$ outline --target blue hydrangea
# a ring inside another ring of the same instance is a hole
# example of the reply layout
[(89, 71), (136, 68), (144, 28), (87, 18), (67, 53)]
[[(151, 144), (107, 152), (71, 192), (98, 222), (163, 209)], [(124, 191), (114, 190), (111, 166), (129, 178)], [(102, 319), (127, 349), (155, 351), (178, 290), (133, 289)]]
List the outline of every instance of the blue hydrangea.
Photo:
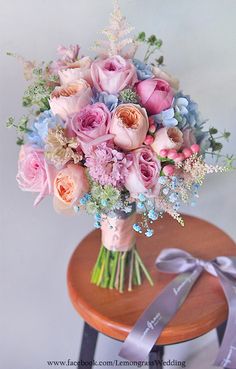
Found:
[(178, 123), (177, 119), (175, 117), (175, 112), (173, 108), (168, 108), (170, 109), (165, 110), (160, 113), (153, 116), (155, 123), (160, 124), (161, 124), (166, 127), (173, 127), (177, 125)]
[(118, 97), (115, 95), (109, 94), (106, 92), (98, 92), (98, 91), (94, 89), (94, 94), (91, 101), (93, 104), (98, 102), (100, 103), (104, 103), (110, 111), (113, 111), (118, 105)]
[(151, 70), (151, 67), (143, 62), (137, 59), (134, 59), (133, 62), (136, 68), (137, 75), (139, 80), (145, 80), (153, 77), (153, 74)]
[(181, 116), (181, 120), (180, 122), (181, 128), (186, 128), (197, 127), (201, 126), (203, 122), (202, 121), (198, 108), (198, 104), (196, 102), (192, 101), (189, 95), (185, 95), (181, 92), (178, 92), (175, 97), (174, 106), (177, 113)]
[(54, 116), (51, 111), (52, 110), (47, 110), (40, 114), (37, 118), (32, 124), (30, 130), (31, 131), (27, 133), (27, 138), (29, 142), (35, 146), (40, 148), (44, 148), (46, 139), (48, 134), (48, 130), (51, 128), (55, 128), (58, 124), (59, 125), (63, 126), (64, 124), (62, 120), (61, 120), (59, 116)]

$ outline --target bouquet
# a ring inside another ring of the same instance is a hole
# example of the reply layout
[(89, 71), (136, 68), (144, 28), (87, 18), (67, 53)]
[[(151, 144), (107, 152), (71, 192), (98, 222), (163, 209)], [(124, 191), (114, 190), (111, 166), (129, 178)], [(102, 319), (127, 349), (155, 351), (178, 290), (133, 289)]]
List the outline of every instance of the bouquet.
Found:
[[(136, 234), (144, 232), (147, 237), (151, 237), (154, 232), (151, 225), (167, 212), (183, 226), (184, 222), (179, 212), (181, 203), (194, 204), (198, 195), (198, 191), (208, 173), (222, 172), (232, 167), (233, 157), (225, 157), (227, 163), (223, 166), (207, 164), (206, 160), (207, 154), (218, 159), (224, 156), (220, 153), (223, 146), (220, 139), (228, 139), (231, 133), (224, 131), (218, 138), (217, 131), (214, 127), (207, 128), (206, 123), (199, 114), (197, 104), (180, 90), (178, 80), (166, 72), (163, 67), (163, 57), (159, 53), (163, 42), (154, 35), (147, 37), (144, 31), (136, 37), (130, 37), (131, 30), (116, 1), (109, 25), (103, 32), (106, 38), (95, 43), (96, 57), (92, 58), (81, 54), (79, 45), (58, 48), (58, 58), (54, 61), (38, 64), (14, 55), (24, 63), (24, 74), (29, 83), (23, 97), (23, 104), (29, 112), (17, 122), (13, 117), (8, 118), (7, 127), (15, 126), (18, 133), (17, 143), (21, 146), (19, 155), (17, 181), (22, 190), (38, 193), (33, 205), (37, 205), (48, 195), (52, 196), (55, 210), (60, 213), (75, 214), (84, 210), (93, 215), (95, 228), (101, 228), (101, 248), (94, 268), (91, 272), (91, 282), (105, 288), (124, 290), (126, 275), (128, 290), (132, 290), (134, 285), (140, 285), (144, 276), (153, 285), (151, 277), (142, 260), (136, 247)], [(147, 48), (143, 62), (135, 57), (138, 47)]]

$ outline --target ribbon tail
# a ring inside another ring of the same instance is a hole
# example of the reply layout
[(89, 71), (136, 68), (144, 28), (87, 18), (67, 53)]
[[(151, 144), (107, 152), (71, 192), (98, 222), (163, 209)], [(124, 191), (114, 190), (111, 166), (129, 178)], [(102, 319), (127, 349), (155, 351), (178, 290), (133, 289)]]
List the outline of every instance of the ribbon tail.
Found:
[(199, 277), (203, 270), (203, 266), (197, 266), (194, 270), (180, 274), (171, 282), (167, 286), (149, 306), (140, 317), (124, 342), (119, 353), (120, 356), (129, 360), (145, 360), (165, 327), (174, 316), (184, 302), (196, 281)]
[(225, 294), (228, 304), (228, 318), (225, 332), (222, 343), (217, 356), (216, 360), (214, 364), (216, 366), (221, 366), (226, 367), (229, 369), (236, 369), (236, 282), (234, 278), (229, 275), (223, 272), (219, 267), (214, 264), (214, 266)]

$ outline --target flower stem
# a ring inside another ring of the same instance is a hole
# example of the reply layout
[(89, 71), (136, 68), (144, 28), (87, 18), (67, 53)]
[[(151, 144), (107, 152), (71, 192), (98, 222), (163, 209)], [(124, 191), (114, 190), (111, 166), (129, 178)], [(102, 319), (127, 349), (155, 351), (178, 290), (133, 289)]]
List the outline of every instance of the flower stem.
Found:
[(92, 272), (91, 281), (91, 282), (96, 284), (98, 276), (100, 269), (101, 260), (103, 255), (104, 250), (104, 246), (101, 246), (97, 260)]
[(121, 253), (119, 252), (118, 260), (118, 264), (116, 274), (115, 283), (115, 287), (118, 291), (119, 287), (119, 277), (121, 265)]
[(110, 279), (109, 288), (112, 289), (114, 288), (115, 280), (116, 273), (118, 260), (119, 256), (119, 252), (114, 252), (114, 256), (113, 263), (111, 270), (111, 275)]
[(134, 261), (134, 248), (132, 248), (131, 251), (130, 265), (129, 278), (128, 291), (132, 291), (132, 283), (133, 277)]
[(141, 279), (140, 268), (136, 253), (135, 251), (137, 250), (134, 250), (135, 259), (134, 264), (135, 262), (135, 269), (137, 281), (138, 286), (139, 285), (141, 285)]
[(135, 252), (136, 259), (138, 262), (143, 271), (151, 286), (155, 285), (154, 284), (150, 274), (149, 273), (146, 268), (139, 255), (136, 249), (135, 248), (134, 254)]
[(122, 293), (123, 293), (124, 289), (124, 284), (125, 268), (125, 263), (127, 252), (124, 252), (121, 257), (120, 275), (119, 282), (119, 292)]

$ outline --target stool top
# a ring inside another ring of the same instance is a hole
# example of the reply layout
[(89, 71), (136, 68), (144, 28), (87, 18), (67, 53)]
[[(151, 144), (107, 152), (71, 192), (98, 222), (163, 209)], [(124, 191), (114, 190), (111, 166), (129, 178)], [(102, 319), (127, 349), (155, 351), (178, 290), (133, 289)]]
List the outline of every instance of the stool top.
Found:
[[(154, 225), (155, 235), (148, 239), (142, 235), (137, 235), (137, 248), (145, 264), (151, 273), (154, 283), (154, 287), (150, 286), (145, 278), (142, 286), (135, 286), (132, 292), (127, 291), (122, 294), (115, 290), (103, 289), (90, 283), (91, 272), (96, 260), (99, 251), (101, 239), (100, 231), (96, 230), (90, 233), (77, 247), (71, 258), (68, 269), (68, 287), (71, 300), (75, 308), (86, 322), (99, 331), (113, 338), (123, 341), (126, 337), (139, 317), (145, 309), (157, 295), (175, 276), (158, 272), (155, 266), (155, 260), (162, 249), (172, 247), (181, 248), (191, 253), (196, 257), (209, 260), (222, 255), (229, 256), (236, 255), (235, 243), (225, 233), (215, 226), (207, 222), (192, 216), (184, 215), (185, 226), (181, 227), (177, 222), (170, 217), (165, 215), (163, 219), (158, 220)], [(163, 345), (178, 343), (198, 337), (215, 328), (227, 319), (227, 303), (222, 289), (217, 278), (204, 272), (191, 291), (189, 296), (175, 316), (164, 330), (158, 340), (158, 344)]]

